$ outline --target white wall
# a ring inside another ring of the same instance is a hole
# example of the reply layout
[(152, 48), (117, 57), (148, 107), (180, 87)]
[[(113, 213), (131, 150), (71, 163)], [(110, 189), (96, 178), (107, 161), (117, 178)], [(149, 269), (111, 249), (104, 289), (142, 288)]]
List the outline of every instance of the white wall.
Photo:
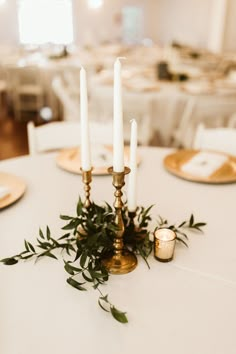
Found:
[(18, 26), (17, 15), (16, 4), (16, 0), (9, 0), (4, 3), (4, 5), (0, 6), (0, 44), (9, 45), (14, 45), (18, 43)]
[(236, 1), (234, 0), (228, 0), (228, 8), (226, 18), (225, 28), (224, 39), (223, 49), (227, 51), (236, 51)]
[(158, 0), (156, 10), (156, 24), (155, 39), (160, 41), (163, 43), (167, 43), (174, 40), (197, 46), (205, 47), (206, 45), (208, 19), (210, 15), (210, 10), (211, 0)]
[(121, 14), (122, 7), (125, 5), (133, 5), (138, 6), (142, 8), (144, 12), (144, 35), (145, 37), (150, 35), (149, 16), (149, 10), (152, 0), (104, 0), (104, 4), (102, 8), (92, 10), (88, 8), (87, 1), (85, 0), (74, 0), (74, 15), (75, 33), (77, 42), (82, 43), (91, 40), (97, 42), (105, 40), (116, 40), (121, 39), (122, 35), (121, 23), (119, 21)]
[[(74, 19), (75, 39), (77, 43), (83, 44), (89, 41), (115, 40), (121, 38), (121, 29), (119, 21), (121, 10), (124, 5), (132, 5), (141, 6), (144, 11), (144, 37), (150, 37), (158, 43), (163, 44), (176, 40), (197, 46), (207, 47), (208, 36), (209, 32), (209, 24), (212, 17), (212, 8), (215, 0), (104, 0), (104, 5), (101, 9), (93, 10), (88, 9), (87, 0), (73, 0), (74, 8)], [(0, 44), (18, 44), (18, 28), (16, 6), (16, 0), (7, 0), (4, 6), (0, 7)], [(229, 0), (229, 7), (226, 20), (223, 48), (227, 50), (236, 50), (236, 0)]]

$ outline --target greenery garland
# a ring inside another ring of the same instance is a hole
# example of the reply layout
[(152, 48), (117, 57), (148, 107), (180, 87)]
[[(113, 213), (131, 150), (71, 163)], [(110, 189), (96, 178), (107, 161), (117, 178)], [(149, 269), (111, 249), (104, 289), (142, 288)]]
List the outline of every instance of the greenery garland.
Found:
[[(108, 294), (104, 295), (99, 287), (109, 280), (109, 273), (102, 263), (103, 256), (113, 249), (113, 242), (117, 228), (115, 221), (115, 214), (113, 208), (107, 203), (101, 207), (93, 202), (88, 209), (84, 208), (81, 198), (79, 199), (75, 216), (62, 215), (59, 217), (67, 223), (62, 229), (66, 231), (61, 237), (57, 238), (52, 237), (49, 227), (47, 225), (45, 232), (39, 229), (38, 244), (34, 245), (28, 241), (24, 241), (24, 251), (11, 257), (0, 260), (4, 265), (13, 265), (17, 263), (31, 258), (38, 259), (42, 257), (50, 257), (54, 259), (58, 259), (58, 254), (54, 251), (61, 250), (60, 256), (62, 256), (64, 263), (64, 269), (68, 274), (67, 283), (76, 289), (82, 291), (88, 290), (88, 284), (99, 292), (98, 304), (104, 311), (108, 312), (118, 321), (122, 323), (127, 323), (128, 319), (125, 312), (119, 310), (109, 301)], [(126, 204), (123, 209), (123, 218), (125, 229), (123, 238), (124, 242), (124, 246), (143, 258), (148, 266), (148, 258), (153, 250), (154, 243), (150, 238), (150, 231), (148, 228), (151, 218), (150, 213), (152, 206), (146, 209), (142, 207), (137, 209), (135, 220), (135, 227), (130, 221)], [(162, 227), (170, 228), (177, 233), (177, 241), (182, 242), (186, 247), (188, 238), (186, 230), (193, 229), (201, 232), (206, 223), (201, 222), (195, 223), (193, 214), (188, 221), (184, 221), (177, 225), (169, 224), (167, 220), (159, 216), (156, 225), (155, 230)]]

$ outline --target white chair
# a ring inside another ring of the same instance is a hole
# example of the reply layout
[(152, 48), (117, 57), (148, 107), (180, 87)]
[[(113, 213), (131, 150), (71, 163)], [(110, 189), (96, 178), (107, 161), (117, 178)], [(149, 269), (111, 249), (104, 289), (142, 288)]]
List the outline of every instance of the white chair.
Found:
[(27, 112), (39, 112), (44, 105), (44, 89), (39, 68), (35, 67), (28, 66), (20, 68), (12, 69), (10, 73), (10, 87), (12, 98), (14, 114), (17, 120), (20, 120), (22, 117), (22, 113)]
[[(29, 153), (31, 156), (41, 153), (60, 149), (65, 148), (75, 147), (80, 145), (80, 134), (81, 134), (79, 122), (53, 122), (49, 123), (36, 127), (33, 122), (28, 122), (27, 126)], [(97, 122), (89, 122), (90, 132), (90, 136), (91, 144), (112, 144), (112, 124), (104, 124)]]
[(61, 76), (57, 75), (59, 76), (54, 77), (53, 81), (52, 82), (52, 88), (54, 92), (62, 106), (63, 110), (63, 120), (68, 121), (74, 121), (78, 120), (79, 116), (80, 106), (79, 100), (79, 96), (76, 97), (71, 95), (69, 90), (68, 88), (63, 81)]
[(202, 150), (203, 149), (225, 152), (236, 156), (236, 128), (231, 128), (227, 127), (223, 128), (206, 128), (202, 123), (198, 125), (194, 140), (193, 147), (194, 149), (198, 149)]
[[(123, 96), (123, 107), (124, 129), (124, 136), (127, 143), (130, 139), (130, 120), (136, 119), (139, 127), (138, 132), (138, 142), (142, 145), (148, 145), (153, 135), (152, 123), (151, 121), (153, 114), (153, 102), (152, 98), (140, 94), (132, 93), (125, 92)], [(106, 122), (112, 121), (113, 113), (113, 91), (112, 87), (100, 86), (99, 85), (95, 87), (91, 87), (90, 98), (90, 104), (92, 112), (92, 116), (99, 121)]]
[(209, 128), (217, 128), (224, 127), (228, 126), (230, 120), (233, 113), (236, 112), (236, 101), (234, 97), (224, 97), (208, 96), (210, 97), (191, 98), (187, 101), (186, 106), (177, 128), (173, 135), (174, 146), (188, 148), (192, 147), (196, 131), (199, 124), (202, 123)]

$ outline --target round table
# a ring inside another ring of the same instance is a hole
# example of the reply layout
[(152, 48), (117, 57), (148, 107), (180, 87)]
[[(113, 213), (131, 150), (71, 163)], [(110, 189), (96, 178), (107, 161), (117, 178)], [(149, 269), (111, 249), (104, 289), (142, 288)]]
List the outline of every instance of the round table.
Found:
[[(236, 241), (234, 225), (236, 192), (235, 184), (223, 185), (198, 184), (180, 179), (168, 173), (163, 167), (163, 158), (173, 150), (168, 149), (152, 148), (140, 148), (141, 163), (138, 172), (138, 200), (140, 205), (147, 206), (155, 204), (152, 211), (153, 227), (159, 214), (173, 223), (188, 219), (192, 212), (197, 220), (208, 222), (203, 234), (189, 233), (189, 248), (177, 243), (174, 260), (168, 264), (160, 263), (150, 256), (150, 270), (140, 258), (138, 266), (131, 274), (111, 276), (108, 284), (101, 289), (118, 308), (127, 312), (129, 323), (124, 325), (117, 322), (108, 314), (102, 311), (97, 304), (98, 295), (97, 291), (79, 292), (66, 283), (67, 274), (63, 271), (63, 262), (47, 258), (37, 262), (29, 261), (13, 266), (0, 265), (1, 290), (0, 295), (0, 352), (6, 354), (43, 354), (94, 353), (111, 354), (154, 352), (166, 354), (200, 354), (235, 354), (236, 290), (236, 258), (235, 253)], [(44, 230), (48, 224), (55, 239), (62, 235), (63, 221), (58, 218), (60, 214), (75, 215), (75, 208), (79, 195), (83, 195), (83, 187), (80, 176), (71, 174), (58, 168), (55, 163), (55, 152), (34, 157), (25, 156), (0, 162), (0, 171), (14, 174), (24, 178), (27, 184), (27, 191), (21, 200), (0, 212), (0, 259), (16, 254), (24, 249), (24, 238), (33, 243), (37, 236), (39, 227)], [(93, 176), (92, 191), (92, 199), (99, 204), (105, 201), (112, 203), (114, 193), (111, 176)]]

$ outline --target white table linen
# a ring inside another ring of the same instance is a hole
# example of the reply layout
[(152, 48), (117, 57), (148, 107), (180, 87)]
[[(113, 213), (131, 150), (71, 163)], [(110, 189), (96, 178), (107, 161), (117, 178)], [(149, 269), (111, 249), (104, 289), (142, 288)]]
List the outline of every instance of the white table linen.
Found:
[[(137, 269), (130, 274), (119, 276), (111, 276), (107, 286), (103, 287), (103, 291), (117, 307), (128, 312), (129, 323), (125, 326), (117, 322), (99, 308), (97, 304), (98, 294), (92, 290), (86, 293), (77, 291), (68, 285), (62, 263), (51, 259), (42, 259), (36, 264), (31, 261), (8, 267), (0, 264), (1, 291), (0, 296), (0, 354), (22, 354), (115, 353), (144, 353), (159, 352), (165, 354), (212, 354), (235, 354), (236, 291), (235, 222), (235, 209), (236, 191), (235, 184), (225, 185), (212, 185), (192, 183), (175, 177), (164, 170), (162, 160), (172, 149), (143, 148), (139, 151), (142, 159), (138, 172), (138, 202), (145, 206), (155, 203), (152, 214), (154, 221), (158, 213), (172, 222), (180, 222), (186, 219), (193, 213), (197, 221), (207, 221), (204, 234), (190, 234), (189, 249), (177, 244), (174, 260), (168, 264), (163, 264), (150, 257), (150, 271), (140, 259)], [(0, 258), (10, 256), (22, 250), (24, 238), (33, 242), (38, 234), (38, 228), (49, 225), (55, 237), (62, 235), (60, 229), (64, 223), (59, 218), (59, 214), (73, 215), (78, 197), (82, 192), (83, 188), (80, 176), (61, 171), (55, 164), (55, 153), (31, 158), (27, 156), (3, 161), (0, 165), (0, 171), (13, 173), (25, 178), (28, 188), (22, 200), (1, 212), (0, 219)], [(113, 190), (111, 176), (95, 176), (92, 182), (92, 198), (98, 203), (104, 201), (113, 202)]]

